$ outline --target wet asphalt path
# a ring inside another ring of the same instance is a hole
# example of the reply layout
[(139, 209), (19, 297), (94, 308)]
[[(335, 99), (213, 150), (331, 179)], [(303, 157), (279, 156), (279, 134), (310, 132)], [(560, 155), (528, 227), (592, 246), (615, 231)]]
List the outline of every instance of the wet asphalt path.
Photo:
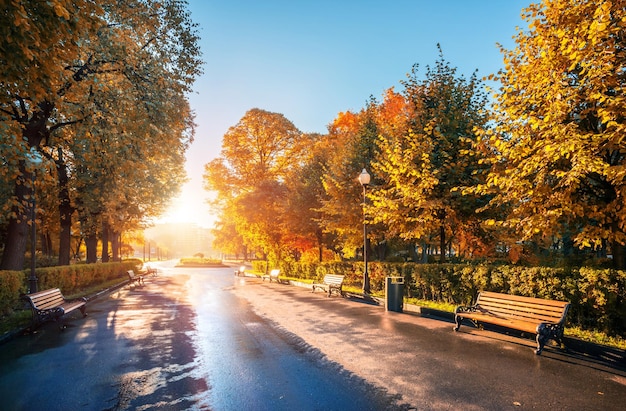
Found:
[(67, 328), (61, 333), (53, 323), (42, 327), (36, 334), (21, 336), (0, 346), (0, 410), (307, 410), (348, 410), (407, 409), (394, 403), (396, 398), (349, 373), (298, 337), (256, 315), (247, 301), (232, 292), (236, 282), (231, 269), (179, 269), (163, 267), (159, 276), (146, 279), (146, 286), (126, 287), (88, 303), (88, 318), (73, 314), (67, 321)]
[(25, 335), (0, 346), (0, 410), (410, 410), (622, 410), (626, 401), (626, 366), (606, 358), (591, 358), (572, 351), (565, 353), (548, 346), (541, 357), (533, 354), (533, 340), (463, 326), (458, 334), (452, 331), (452, 323), (445, 320), (403, 313), (386, 312), (383, 308), (345, 298), (329, 297), (298, 287), (264, 282), (255, 278), (234, 277), (232, 269), (177, 269), (162, 263), (159, 276), (147, 278), (145, 287), (123, 288), (88, 303), (89, 317), (72, 316), (64, 333), (50, 323), (34, 335)]

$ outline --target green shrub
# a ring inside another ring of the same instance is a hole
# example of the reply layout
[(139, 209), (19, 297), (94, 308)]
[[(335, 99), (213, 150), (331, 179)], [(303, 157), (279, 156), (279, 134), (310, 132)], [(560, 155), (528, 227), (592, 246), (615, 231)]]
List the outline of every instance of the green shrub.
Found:
[(211, 259), (200, 257), (190, 257), (186, 258), (181, 258), (178, 265), (187, 266), (210, 265), (221, 265), (223, 261), (216, 259)]
[[(402, 276), (405, 280), (406, 297), (449, 304), (464, 305), (471, 304), (482, 290), (534, 297), (567, 301), (571, 303), (567, 323), (587, 329), (596, 329), (611, 335), (624, 335), (626, 331), (626, 271), (584, 267), (579, 269), (568, 267), (528, 267), (496, 263), (428, 264), (393, 262), (370, 262), (368, 266), (371, 291), (375, 293), (384, 292), (386, 276)], [(321, 280), (326, 272), (345, 275), (345, 284), (358, 289), (362, 288), (364, 266), (362, 262), (331, 262), (318, 264), (290, 262), (280, 266), (284, 274), (296, 278)]]
[(19, 301), (20, 295), (26, 292), (27, 288), (24, 282), (24, 274), (20, 271), (0, 271), (0, 315), (6, 315), (12, 312), (13, 309), (18, 305)]

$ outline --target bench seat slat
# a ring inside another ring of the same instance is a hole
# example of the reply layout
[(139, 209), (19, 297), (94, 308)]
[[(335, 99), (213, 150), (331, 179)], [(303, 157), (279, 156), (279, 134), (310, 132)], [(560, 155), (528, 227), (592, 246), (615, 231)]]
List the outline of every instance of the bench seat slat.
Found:
[(494, 298), (498, 300), (504, 300), (515, 301), (528, 304), (533, 303), (540, 305), (551, 306), (555, 306), (562, 307), (569, 304), (568, 302), (556, 300), (547, 300), (539, 298), (533, 297), (526, 297), (500, 293), (482, 291), (480, 294), (480, 299), (485, 299)]
[(479, 322), (484, 322), (509, 328), (517, 329), (521, 331), (532, 333), (536, 333), (537, 323), (535, 322), (530, 322), (509, 318), (497, 317), (488, 315), (469, 313), (463, 318), (471, 319), (475, 320)]
[(45, 298), (47, 299), (42, 299), (34, 300), (33, 303), (40, 309), (45, 309), (55, 307), (60, 305), (64, 303), (65, 300), (62, 298)]
[(558, 322), (562, 317), (563, 313), (563, 309), (556, 311), (548, 309), (543, 309), (532, 307), (514, 306), (506, 304), (496, 304), (494, 303), (486, 304), (482, 301), (477, 306), (485, 310), (495, 314), (495, 313), (511, 317), (523, 317), (531, 319), (535, 319), (538, 321), (553, 321)]
[(541, 312), (546, 313), (558, 313), (562, 312), (565, 305), (559, 307), (555, 306), (542, 305), (534, 304), (522, 304), (518, 302), (502, 301), (498, 301), (490, 299), (480, 299), (480, 306), (487, 306), (491, 307), (496, 308), (500, 307), (508, 309), (517, 309), (521, 311)]

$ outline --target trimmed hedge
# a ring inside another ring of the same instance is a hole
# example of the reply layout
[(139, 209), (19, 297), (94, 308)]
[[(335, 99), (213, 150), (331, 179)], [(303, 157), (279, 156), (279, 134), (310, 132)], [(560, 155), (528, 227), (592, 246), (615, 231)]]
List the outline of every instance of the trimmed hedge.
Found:
[[(585, 267), (560, 268), (478, 264), (431, 264), (370, 262), (368, 266), (371, 291), (384, 291), (385, 276), (400, 276), (405, 278), (405, 292), (407, 296), (425, 300), (437, 301), (460, 305), (471, 304), (481, 290), (499, 292), (525, 296), (568, 301), (571, 305), (567, 322), (585, 329), (595, 329), (611, 335), (626, 336), (626, 271)], [(344, 274), (346, 284), (361, 287), (363, 278), (363, 262), (338, 262), (314, 264), (301, 264), (293, 262), (285, 262), (277, 265), (285, 275), (298, 278), (321, 280), (325, 273)], [(261, 262), (254, 267), (260, 271), (265, 271), (265, 263)]]
[(26, 292), (27, 288), (24, 282), (24, 273), (21, 271), (0, 271), (0, 315), (3, 316), (11, 313), (12, 309), (17, 306), (20, 295)]
[[(90, 264), (78, 264), (65, 266), (37, 268), (35, 272), (38, 279), (38, 289), (43, 290), (51, 288), (59, 288), (66, 295), (71, 295), (98, 284), (102, 284), (119, 278), (121, 280), (125, 279), (127, 270), (138, 270), (142, 265), (141, 260), (134, 259), (121, 262)], [(28, 280), (30, 276), (30, 270), (22, 271), (0, 271), (0, 315), (10, 314), (16, 307), (20, 306), (20, 296), (28, 291)]]

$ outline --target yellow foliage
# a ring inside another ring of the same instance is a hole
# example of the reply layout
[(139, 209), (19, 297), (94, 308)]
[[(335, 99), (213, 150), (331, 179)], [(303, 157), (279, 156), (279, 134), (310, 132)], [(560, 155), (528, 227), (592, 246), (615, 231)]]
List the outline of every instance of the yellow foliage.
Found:
[(573, 0), (551, 0), (528, 6), (523, 15), (529, 24), (527, 31), (518, 31), (515, 50), (503, 50), (505, 69), (498, 77), (503, 87), (494, 94), (495, 108), (492, 121), (498, 125), (495, 129), (482, 132), (481, 141), (489, 145), (496, 159), (486, 185), (482, 187), (483, 192), (495, 194), (491, 205), (509, 207), (508, 224), (526, 239), (548, 236), (585, 225), (576, 238), (581, 247), (599, 247), (605, 240), (623, 243), (626, 214), (620, 205), (626, 202), (624, 131), (626, 127), (623, 114), (626, 104), (623, 92), (626, 61), (621, 40), (626, 26), (626, 7), (623, 1), (581, 2)]

